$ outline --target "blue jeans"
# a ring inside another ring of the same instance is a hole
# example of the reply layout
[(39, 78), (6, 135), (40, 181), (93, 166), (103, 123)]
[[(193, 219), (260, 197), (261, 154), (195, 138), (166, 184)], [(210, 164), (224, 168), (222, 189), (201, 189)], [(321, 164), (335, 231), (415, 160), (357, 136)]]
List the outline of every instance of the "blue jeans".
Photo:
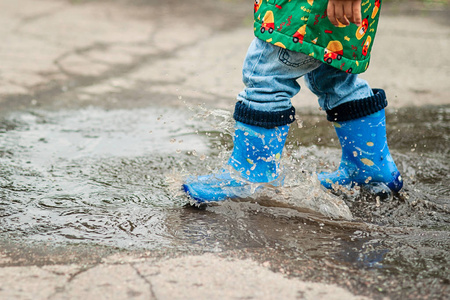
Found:
[(300, 90), (300, 86), (296, 80), (303, 76), (309, 89), (318, 96), (319, 104), (326, 112), (344, 103), (373, 96), (373, 92), (367, 82), (356, 75), (343, 72), (302, 53), (295, 52), (278, 47), (259, 39), (255, 38), (249, 47), (243, 69), (243, 81), (246, 87), (237, 97), (238, 101), (248, 108), (256, 111), (269, 112), (285, 111), (292, 107), (291, 100)]

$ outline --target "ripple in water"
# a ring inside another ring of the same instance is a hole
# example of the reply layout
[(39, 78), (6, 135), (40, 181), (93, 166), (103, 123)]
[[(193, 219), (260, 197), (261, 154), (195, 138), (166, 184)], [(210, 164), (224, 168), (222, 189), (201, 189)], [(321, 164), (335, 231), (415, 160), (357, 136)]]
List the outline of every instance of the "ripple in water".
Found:
[(387, 202), (366, 201), (357, 194), (338, 197), (322, 190), (314, 175), (315, 171), (334, 170), (339, 163), (340, 153), (336, 138), (330, 124), (314, 115), (303, 117), (302, 129), (292, 126), (283, 160), (286, 176), (285, 187), (278, 189), (266, 189), (252, 198), (229, 201), (200, 210), (184, 207), (189, 200), (179, 191), (183, 176), (194, 173), (205, 174), (221, 167), (221, 163), (227, 160), (232, 142), (230, 136), (233, 126), (230, 113), (199, 108), (191, 120), (185, 110), (148, 108), (137, 110), (112, 110), (90, 109), (54, 112), (42, 111), (15, 113), (0, 121), (0, 238), (16, 241), (31, 241), (59, 243), (84, 243), (136, 249), (170, 249), (199, 252), (244, 249), (274, 253), (274, 257), (297, 267), (303, 265), (331, 270), (352, 265), (357, 278), (361, 268), (369, 270), (380, 284), (394, 282), (388, 287), (401, 289), (406, 282), (414, 289), (419, 277), (431, 290), (443, 287), (439, 282), (448, 282), (449, 250), (449, 145), (448, 108), (399, 112), (388, 116), (389, 142), (395, 160), (405, 180), (404, 194)]
[[(170, 209), (183, 207), (185, 201), (172, 198), (167, 188), (166, 175), (186, 163), (190, 151), (208, 151), (203, 137), (193, 133), (201, 126), (185, 119), (182, 123), (165, 120), (166, 110), (106, 111), (95, 109), (77, 111), (19, 113), (13, 114), (4, 123), (11, 124), (2, 132), (0, 179), (1, 190), (0, 211), (1, 232), (11, 238), (61, 242), (73, 241), (92, 242), (122, 247), (133, 245), (149, 248), (169, 246), (172, 240), (167, 234), (165, 220)], [(173, 143), (174, 139), (186, 141)], [(181, 113), (170, 111), (171, 115)]]

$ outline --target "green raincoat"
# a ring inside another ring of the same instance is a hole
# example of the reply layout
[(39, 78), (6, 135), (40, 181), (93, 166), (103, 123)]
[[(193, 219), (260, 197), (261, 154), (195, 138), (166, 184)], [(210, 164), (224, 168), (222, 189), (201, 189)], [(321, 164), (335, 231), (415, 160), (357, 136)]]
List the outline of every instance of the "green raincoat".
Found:
[(381, 5), (381, 0), (362, 0), (362, 26), (353, 25), (336, 27), (328, 20), (326, 11), (328, 0), (255, 0), (254, 11), (254, 26), (255, 36), (280, 47), (307, 54), (336, 68), (349, 73), (362, 73), (368, 68), (371, 51), (378, 23), (379, 10)]

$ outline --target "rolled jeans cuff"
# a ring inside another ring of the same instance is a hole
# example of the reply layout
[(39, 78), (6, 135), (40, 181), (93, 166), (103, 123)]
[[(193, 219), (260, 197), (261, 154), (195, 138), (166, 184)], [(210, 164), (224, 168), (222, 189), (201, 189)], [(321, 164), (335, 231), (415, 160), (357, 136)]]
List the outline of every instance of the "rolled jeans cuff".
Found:
[(279, 111), (261, 111), (253, 109), (247, 106), (240, 101), (236, 103), (234, 114), (233, 116), (235, 120), (249, 125), (257, 126), (269, 129), (279, 126), (283, 126), (291, 123), (295, 121), (295, 108), (291, 106), (291, 107), (285, 110)]
[(370, 115), (379, 111), (385, 108), (388, 104), (384, 90), (378, 89), (373, 89), (374, 95), (366, 98), (346, 102), (330, 110), (326, 110), (328, 121), (335, 122), (343, 121), (347, 121), (357, 119)]

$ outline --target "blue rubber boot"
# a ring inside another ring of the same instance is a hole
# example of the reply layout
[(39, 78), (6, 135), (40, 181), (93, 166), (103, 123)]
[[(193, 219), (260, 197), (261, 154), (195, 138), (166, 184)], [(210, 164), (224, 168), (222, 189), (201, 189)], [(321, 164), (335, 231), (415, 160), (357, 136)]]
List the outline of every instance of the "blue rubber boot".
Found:
[(247, 197), (254, 193), (255, 189), (267, 183), (275, 185), (280, 181), (281, 174), (280, 161), (283, 149), (288, 133), (289, 125), (280, 126), (270, 129), (257, 126), (248, 125), (241, 122), (236, 122), (234, 137), (234, 145), (232, 153), (227, 165), (223, 169), (216, 173), (188, 178), (183, 186), (184, 191), (193, 199), (198, 203), (218, 201), (224, 200), (228, 198), (242, 198)]
[(388, 187), (391, 191), (396, 193), (402, 188), (403, 184), (401, 176), (392, 158), (387, 144), (386, 133), (385, 111), (383, 109), (366, 116), (351, 120), (343, 121), (335, 121), (334, 126), (342, 148), (342, 155), (340, 165), (337, 171), (330, 173), (322, 173), (317, 176), (323, 186), (331, 190), (335, 184), (350, 188), (356, 185), (372, 190), (375, 194), (379, 191), (383, 191), (383, 186)]

